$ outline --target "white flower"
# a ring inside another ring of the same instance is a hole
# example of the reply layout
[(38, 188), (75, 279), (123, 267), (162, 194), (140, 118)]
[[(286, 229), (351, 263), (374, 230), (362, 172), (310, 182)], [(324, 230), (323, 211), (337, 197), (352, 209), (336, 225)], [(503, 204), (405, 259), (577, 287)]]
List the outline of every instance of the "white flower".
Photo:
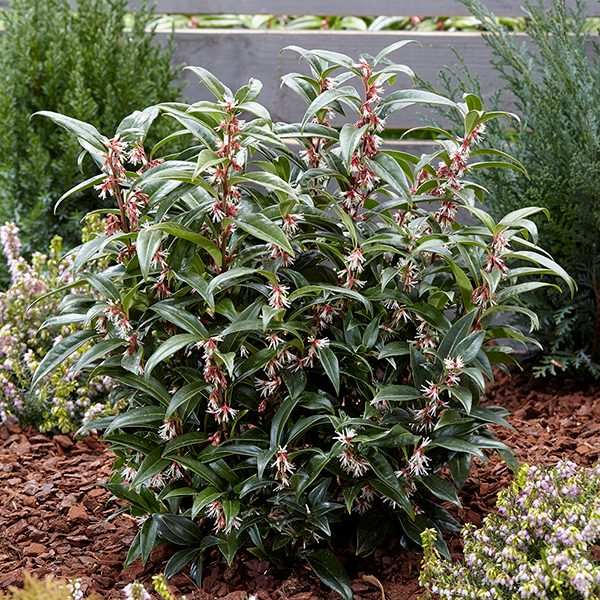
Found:
[(346, 428), (343, 432), (339, 432), (332, 438), (341, 443), (345, 446), (350, 445), (352, 440), (357, 434), (356, 430), (352, 428)]

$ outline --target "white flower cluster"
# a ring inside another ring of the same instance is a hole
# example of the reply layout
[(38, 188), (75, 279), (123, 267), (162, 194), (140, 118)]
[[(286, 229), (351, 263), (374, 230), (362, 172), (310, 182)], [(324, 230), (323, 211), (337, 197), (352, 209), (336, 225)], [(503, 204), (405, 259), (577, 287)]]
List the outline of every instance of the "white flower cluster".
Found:
[(425, 552), (420, 583), (447, 599), (463, 598), (503, 600), (526, 598), (538, 600), (566, 598), (580, 600), (600, 597), (600, 567), (592, 555), (592, 548), (600, 541), (600, 465), (593, 469), (579, 469), (573, 462), (561, 462), (554, 468), (521, 466), (511, 489), (499, 493), (498, 512), (487, 517), (480, 530), (469, 524), (463, 529), (465, 563), (453, 565), (443, 562), (434, 547), (435, 533), (429, 530), (423, 534)]

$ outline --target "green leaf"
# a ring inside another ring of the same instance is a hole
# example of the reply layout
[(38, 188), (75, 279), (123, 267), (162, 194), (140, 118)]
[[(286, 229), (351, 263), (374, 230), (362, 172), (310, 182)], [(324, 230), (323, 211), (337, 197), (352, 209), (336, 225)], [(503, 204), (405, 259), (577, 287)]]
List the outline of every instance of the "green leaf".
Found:
[(250, 182), (259, 184), (268, 189), (271, 189), (279, 191), (294, 198), (297, 197), (296, 193), (292, 187), (285, 181), (276, 175), (267, 172), (258, 171), (254, 172), (248, 172), (243, 175), (231, 177), (229, 181), (230, 185), (236, 185), (245, 182)]
[(145, 564), (150, 556), (151, 552), (154, 547), (158, 531), (154, 519), (148, 518), (143, 525), (140, 534), (140, 547), (142, 560), (142, 564)]
[(179, 572), (192, 560), (200, 554), (200, 550), (196, 548), (188, 548), (176, 552), (168, 561), (164, 568), (164, 575), (166, 579), (169, 579)]
[(341, 130), (339, 138), (340, 147), (344, 164), (347, 170), (349, 170), (351, 158), (354, 152), (362, 140), (363, 133), (369, 128), (368, 124), (364, 125), (358, 129), (354, 124), (346, 123)]
[(403, 402), (421, 398), (424, 394), (411, 386), (399, 385), (391, 385), (384, 388), (375, 396), (372, 402), (375, 403)]
[(556, 275), (562, 278), (567, 284), (573, 296), (576, 289), (576, 285), (574, 281), (566, 272), (563, 268), (559, 266), (556, 262), (545, 256), (536, 252), (524, 251), (517, 252), (512, 252), (505, 255), (506, 258), (518, 258), (530, 261), (543, 266)]
[(189, 66), (184, 68), (191, 71), (197, 75), (202, 83), (204, 83), (211, 93), (216, 96), (219, 100), (223, 100), (226, 93), (229, 97), (234, 97), (230, 89), (219, 81), (214, 75), (204, 68), (196, 66)]
[(144, 371), (144, 377), (148, 379), (152, 371), (158, 364), (172, 355), (176, 352), (187, 346), (204, 340), (205, 336), (200, 336), (196, 334), (179, 334), (170, 338), (161, 344), (158, 349), (152, 355), (147, 362)]
[(151, 228), (156, 230), (165, 232), (176, 237), (190, 241), (205, 249), (211, 255), (217, 266), (221, 267), (222, 261), (222, 255), (220, 250), (215, 243), (202, 235), (195, 232), (188, 227), (178, 223), (161, 223), (157, 224), (153, 224)]
[(329, 587), (341, 595), (344, 600), (352, 600), (353, 596), (352, 592), (350, 579), (342, 563), (328, 550), (321, 549), (314, 551), (307, 551), (304, 555), (307, 561), (315, 574)]
[(70, 356), (86, 343), (97, 336), (96, 331), (84, 330), (77, 332), (62, 340), (48, 351), (38, 366), (31, 382), (30, 388), (34, 389), (44, 377), (52, 372)]
[(47, 117), (65, 129), (70, 133), (76, 136), (79, 140), (87, 143), (100, 153), (107, 151), (103, 142), (103, 138), (96, 128), (91, 125), (68, 116), (50, 111), (39, 111), (33, 114)]
[(89, 365), (110, 352), (126, 345), (125, 341), (121, 339), (110, 339), (98, 342), (95, 344), (82, 355), (75, 366), (72, 370), (73, 374), (79, 372)]
[(160, 316), (189, 333), (200, 337), (208, 340), (209, 334), (199, 318), (183, 309), (178, 307), (171, 299), (167, 299), (149, 307)]
[(203, 536), (198, 526), (189, 519), (181, 516), (166, 514), (155, 514), (153, 517), (157, 524), (158, 532), (164, 539), (174, 544), (182, 546), (197, 545), (203, 541)]
[(434, 474), (426, 476), (422, 476), (421, 480), (425, 486), (437, 497), (443, 500), (451, 502), (461, 508), (461, 504), (454, 487), (451, 483), (440, 477)]
[(294, 257), (294, 251), (283, 231), (276, 224), (260, 213), (251, 213), (253, 214), (240, 215), (235, 219), (230, 220), (251, 235), (269, 243), (274, 244), (282, 249), (291, 256)]
[(325, 347), (318, 350), (318, 354), (322, 364), (328, 377), (334, 386), (337, 395), (339, 394), (340, 386), (340, 381), (339, 366), (337, 357), (331, 349), (327, 347)]
[(139, 260), (140, 268), (144, 281), (148, 281), (149, 272), (155, 255), (158, 251), (161, 245), (163, 234), (163, 232), (154, 228), (145, 228), (140, 231), (136, 243), (137, 255)]
[(366, 161), (377, 176), (384, 182), (390, 185), (404, 197), (407, 201), (412, 202), (412, 197), (409, 186), (403, 171), (399, 166), (395, 159), (383, 152), (380, 152)]
[(373, 552), (378, 547), (381, 545), (387, 535), (389, 524), (389, 515), (385, 512), (374, 509), (369, 509), (361, 518), (357, 530), (356, 555), (361, 555), (366, 556)]
[(432, 447), (440, 447), (459, 452), (468, 453), (478, 457), (483, 461), (487, 461), (485, 456), (478, 446), (462, 439), (448, 436), (435, 438), (429, 445)]
[(191, 518), (195, 520), (198, 515), (207, 505), (223, 496), (223, 492), (219, 491), (214, 487), (209, 487), (202, 490), (195, 499), (192, 507), (191, 514)]
[(416, 40), (402, 40), (394, 43), (381, 50), (376, 56), (372, 63), (373, 68), (384, 58), (389, 54), (397, 50), (402, 48), (406, 45), (410, 43), (416, 43), (422, 45), (421, 43)]
[(354, 104), (360, 103), (359, 96), (354, 88), (347, 86), (345, 87), (329, 90), (328, 90), (318, 95), (308, 108), (303, 118), (301, 125), (302, 129), (303, 129), (319, 110), (323, 110), (330, 106), (331, 104), (340, 100), (352, 100)]
[(163, 447), (158, 447), (145, 457), (140, 466), (131, 485), (132, 488), (135, 488), (146, 482), (153, 477), (165, 469), (170, 465), (170, 461), (162, 458)]
[(129, 409), (124, 413), (114, 418), (111, 424), (106, 430), (105, 434), (107, 435), (112, 431), (116, 429), (128, 427), (138, 428), (142, 426), (153, 425), (159, 422), (164, 422), (164, 417), (165, 413), (164, 408), (156, 406), (146, 406), (138, 408)]
[(287, 398), (280, 406), (272, 420), (270, 431), (270, 449), (275, 450), (281, 446), (284, 433), (290, 424), (288, 421), (292, 411), (298, 402), (298, 399)]
[(179, 389), (172, 398), (165, 414), (165, 419), (169, 419), (174, 412), (177, 411), (179, 407), (201, 394), (201, 391), (205, 389), (208, 385), (205, 381), (201, 381), (188, 384)]

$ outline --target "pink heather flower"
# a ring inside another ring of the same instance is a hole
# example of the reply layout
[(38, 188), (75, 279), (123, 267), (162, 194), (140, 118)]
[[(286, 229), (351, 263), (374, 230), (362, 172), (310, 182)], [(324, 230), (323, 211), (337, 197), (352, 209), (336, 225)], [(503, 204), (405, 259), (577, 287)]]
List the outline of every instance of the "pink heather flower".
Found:
[(360, 248), (356, 248), (354, 251), (349, 254), (346, 258), (346, 264), (349, 270), (358, 273), (363, 273), (363, 264), (365, 259)]
[(270, 283), (269, 285), (271, 289), (271, 295), (268, 302), (271, 307), (276, 309), (281, 308), (287, 308), (290, 306), (290, 302), (287, 297), (289, 290), (288, 286), (281, 286), (277, 284)]
[(159, 438), (165, 441), (169, 441), (177, 437), (177, 431), (176, 426), (175, 419), (169, 419), (164, 422), (164, 424), (159, 428), (158, 432)]

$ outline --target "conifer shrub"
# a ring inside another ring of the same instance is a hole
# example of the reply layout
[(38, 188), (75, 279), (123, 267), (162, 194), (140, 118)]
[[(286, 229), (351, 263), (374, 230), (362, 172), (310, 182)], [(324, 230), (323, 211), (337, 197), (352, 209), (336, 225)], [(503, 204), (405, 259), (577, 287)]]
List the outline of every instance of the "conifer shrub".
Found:
[[(103, 430), (117, 457), (108, 490), (126, 501), (140, 525), (126, 561), (147, 560), (154, 545), (170, 542), (178, 548), (164, 570), (167, 578), (189, 564), (192, 578), (201, 583), (203, 552), (216, 546), (230, 564), (242, 546), (273, 565), (284, 566), (303, 558), (324, 582), (348, 600), (352, 594), (348, 573), (328, 547), (335, 538), (354, 544), (358, 555), (369, 554), (390, 535), (406, 546), (420, 544), (420, 532), (434, 526), (438, 550), (448, 553), (440, 531), (459, 527), (440, 501), (458, 502), (457, 491), (468, 477), (473, 455), (485, 460), (484, 449), (496, 450), (515, 468), (513, 453), (487, 428), (490, 423), (505, 425), (505, 409), (480, 405), (486, 378), (493, 379), (492, 366), (513, 362), (510, 348), (487, 343), (499, 338), (530, 339), (519, 330), (493, 322), (499, 312), (522, 311), (537, 325), (537, 316), (520, 305), (521, 294), (558, 281), (572, 288), (572, 280), (536, 242), (536, 229), (529, 217), (542, 209), (528, 207), (496, 220), (475, 206), (483, 190), (466, 176), (484, 166), (477, 158), (485, 153), (511, 158), (499, 149), (480, 147), (488, 120), (501, 115), (485, 113), (478, 98), (470, 94), (459, 103), (419, 89), (400, 89), (384, 96), (384, 85), (414, 72), (387, 57), (409, 42), (402, 41), (358, 62), (340, 53), (289, 47), (309, 63), (311, 75), (287, 74), (282, 80), (309, 105), (299, 123), (273, 123), (267, 110), (256, 101), (262, 86), (255, 79), (234, 93), (203, 67), (190, 68), (215, 96), (215, 102), (161, 104), (127, 116), (110, 139), (85, 122), (52, 112), (42, 113), (72, 133), (98, 164), (100, 175), (91, 183), (108, 202), (103, 233), (76, 249), (71, 283), (94, 291), (62, 305), (62, 324), (84, 321), (89, 327), (64, 339), (49, 352), (36, 371), (33, 386), (84, 344), (95, 341), (73, 368), (113, 378), (122, 412), (92, 423)], [(421, 157), (382, 148), (378, 134), (390, 113), (418, 103), (446, 104), (459, 113), (465, 127), (458, 138), (448, 134), (435, 155)], [(177, 156), (161, 156), (163, 146), (146, 147), (145, 138), (159, 112), (176, 120), (190, 145)], [(464, 227), (454, 219), (458, 210), (472, 214), (480, 224)], [(329, 124), (334, 114), (357, 114), (339, 130)], [(103, 272), (81, 270), (98, 259), (108, 262)]]
[[(590, 39), (589, 24), (584, 15), (585, 2), (579, 0), (572, 14), (566, 10), (564, 0), (553, 0), (553, 11), (546, 10), (541, 2), (525, 1), (527, 44), (500, 24), (480, 0), (461, 0), (489, 31), (484, 37), (493, 52), (492, 67), (499, 75), (504, 87), (491, 99), (492, 109), (502, 100), (513, 100), (522, 120), (513, 127), (491, 122), (487, 138), (496, 148), (507, 148), (526, 168), (527, 174), (512, 170), (500, 169), (475, 179), (490, 192), (484, 199), (485, 206), (497, 219), (507, 212), (533, 204), (548, 208), (550, 219), (533, 219), (539, 229), (540, 242), (577, 281), (578, 291), (574, 297), (554, 289), (539, 289), (524, 299), (525, 304), (540, 316), (540, 329), (533, 334), (543, 347), (543, 354), (536, 354), (536, 375), (554, 375), (563, 370), (587, 372), (600, 377), (600, 206), (598, 202), (600, 163), (600, 63), (597, 44)], [(479, 83), (476, 75), (470, 73), (464, 62), (458, 70), (442, 72), (438, 88), (454, 99), (464, 92), (479, 92)], [(450, 111), (442, 110), (442, 114), (458, 128), (462, 127)]]
[(76, 193), (59, 214), (54, 215), (54, 206), (63, 193), (89, 177), (89, 161), (78, 164), (77, 144), (71, 137), (53, 128), (44, 118), (30, 118), (38, 110), (54, 110), (91, 123), (103, 130), (113, 131), (122, 119), (138, 106), (177, 99), (182, 88), (172, 84), (177, 71), (170, 65), (174, 47), (162, 48), (152, 42), (153, 34), (144, 31), (153, 15), (144, 8), (135, 13), (128, 31), (123, 30), (127, 0), (79, 0), (77, 13), (71, 11), (68, 0), (12, 0), (10, 9), (3, 14), (4, 31), (0, 39), (0, 205), (0, 222), (14, 222), (22, 232), (23, 252), (27, 258), (36, 250), (47, 248), (53, 236), (60, 235), (67, 249), (76, 246), (81, 238), (80, 218), (100, 205), (96, 195), (86, 190)]

